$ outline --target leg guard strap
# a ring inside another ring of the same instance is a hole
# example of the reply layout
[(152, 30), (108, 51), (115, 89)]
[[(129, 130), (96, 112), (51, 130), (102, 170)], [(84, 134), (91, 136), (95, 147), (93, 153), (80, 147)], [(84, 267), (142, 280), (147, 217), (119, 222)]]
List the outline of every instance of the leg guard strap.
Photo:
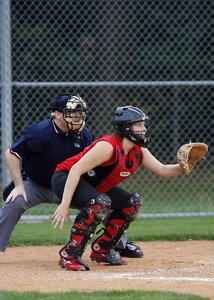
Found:
[(81, 257), (77, 257), (77, 261), (87, 269), (85, 270), (90, 270), (89, 266), (86, 262), (81, 259)]
[(92, 245), (92, 249), (100, 253), (106, 253), (116, 246), (117, 243), (123, 234), (125, 230), (127, 230), (129, 226), (129, 222), (128, 222), (114, 212), (111, 215), (102, 235), (95, 240)]

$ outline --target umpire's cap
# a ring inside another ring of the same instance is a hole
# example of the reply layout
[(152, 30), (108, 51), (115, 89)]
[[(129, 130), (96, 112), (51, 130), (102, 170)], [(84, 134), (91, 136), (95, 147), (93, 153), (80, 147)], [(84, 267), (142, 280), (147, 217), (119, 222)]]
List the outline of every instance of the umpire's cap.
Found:
[(70, 100), (72, 96), (71, 94), (62, 94), (57, 96), (52, 104), (52, 108), (51, 106), (52, 111), (57, 111), (62, 112), (66, 107), (68, 100)]

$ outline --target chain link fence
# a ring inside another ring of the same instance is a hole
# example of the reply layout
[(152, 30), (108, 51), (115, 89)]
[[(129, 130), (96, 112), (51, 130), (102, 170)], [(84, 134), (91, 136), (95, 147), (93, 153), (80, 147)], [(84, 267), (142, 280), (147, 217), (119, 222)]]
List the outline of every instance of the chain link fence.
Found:
[[(11, 125), (10, 118), (12, 119), (12, 140), (18, 139), (26, 126), (50, 116), (50, 104), (57, 94), (62, 93), (78, 94), (87, 100), (89, 109), (87, 124), (93, 132), (96, 138), (112, 131), (112, 116), (116, 107), (123, 104), (139, 105), (151, 118), (151, 139), (150, 150), (162, 163), (176, 163), (176, 150), (182, 143), (201, 141), (209, 144), (209, 153), (205, 159), (190, 176), (182, 175), (167, 181), (159, 178), (141, 169), (135, 175), (122, 185), (130, 191), (140, 191), (144, 198), (143, 213), (187, 213), (204, 212), (208, 215), (214, 211), (214, 172), (213, 162), (214, 120), (213, 116), (214, 106), (213, 95), (214, 77), (213, 44), (211, 39), (213, 32), (213, 24), (214, 2), (208, 0), (176, 1), (172, 0), (144, 1), (128, 1), (116, 0), (112, 1), (24, 0), (2, 0), (0, 8), (1, 20), (7, 20), (8, 31), (3, 31), (4, 25), (1, 32), (1, 141), (9, 144), (9, 138), (5, 140), (5, 136), (9, 130), (5, 124)], [(8, 83), (12, 96), (12, 110), (5, 101), (3, 89)], [(43, 205), (31, 210), (26, 214), (47, 214), (50, 209)], [(6, 171), (2, 158), (1, 169), (1, 178)], [(11, 73), (11, 83), (5, 82), (6, 74)]]

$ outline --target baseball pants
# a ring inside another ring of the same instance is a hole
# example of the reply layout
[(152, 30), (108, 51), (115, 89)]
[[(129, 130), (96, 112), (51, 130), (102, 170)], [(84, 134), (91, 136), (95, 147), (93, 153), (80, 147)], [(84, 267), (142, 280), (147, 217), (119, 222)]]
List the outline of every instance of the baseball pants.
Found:
[(11, 235), (16, 225), (20, 219), (22, 215), (26, 210), (31, 208), (42, 203), (47, 203), (52, 204), (54, 203), (59, 205), (60, 201), (57, 197), (52, 191), (51, 187), (44, 187), (40, 185), (29, 179), (24, 180), (24, 187), (26, 192), (27, 198), (27, 203), (22, 196), (18, 196), (13, 202), (4, 203), (0, 211), (0, 251), (4, 252), (8, 244)]

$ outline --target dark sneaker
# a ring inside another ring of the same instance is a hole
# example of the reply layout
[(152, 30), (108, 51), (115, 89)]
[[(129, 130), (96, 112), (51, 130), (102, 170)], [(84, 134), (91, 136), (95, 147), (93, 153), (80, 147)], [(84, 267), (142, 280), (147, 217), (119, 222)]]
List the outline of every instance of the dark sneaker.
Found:
[(121, 249), (116, 247), (115, 250), (120, 253), (121, 256), (123, 257), (136, 258), (140, 258), (144, 256), (143, 252), (140, 248), (140, 247), (130, 242), (129, 241), (126, 245), (125, 249)]
[(104, 254), (96, 252), (92, 250), (90, 257), (92, 261), (95, 261), (99, 263), (102, 262), (109, 263), (111, 265), (126, 265), (127, 263), (125, 259), (121, 257), (121, 255), (113, 249), (108, 253)]

